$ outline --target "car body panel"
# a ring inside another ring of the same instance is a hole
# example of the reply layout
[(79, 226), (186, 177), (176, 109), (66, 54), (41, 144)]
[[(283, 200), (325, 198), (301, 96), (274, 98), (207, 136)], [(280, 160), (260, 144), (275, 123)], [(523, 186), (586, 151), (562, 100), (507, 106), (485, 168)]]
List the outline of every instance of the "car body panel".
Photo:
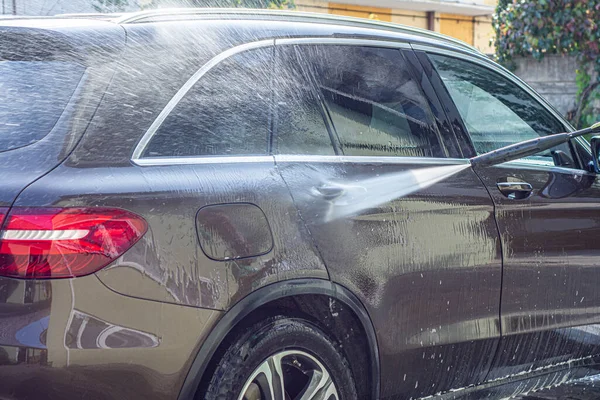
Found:
[[(600, 299), (597, 288), (600, 271), (597, 260), (600, 250), (595, 238), (600, 233), (599, 204), (600, 188), (595, 175), (580, 170), (540, 166), (511, 162), (497, 167), (485, 168), (477, 172), (490, 191), (496, 205), (498, 223), (503, 242), (504, 266), (502, 313), (503, 339), (498, 359), (491, 375), (492, 379), (532, 369), (546, 368), (556, 364), (600, 356)], [(496, 182), (507, 177), (515, 178), (533, 185), (534, 192), (528, 199), (512, 200), (504, 196), (496, 186)]]
[(493, 206), (485, 189), (471, 170), (466, 170), (428, 188), (393, 200), (369, 204), (344, 218), (327, 220), (333, 203), (314, 195), (314, 189), (325, 182), (336, 182), (359, 187), (372, 176), (389, 177), (389, 191), (401, 190), (402, 175), (423, 168), (453, 166), (440, 160), (432, 166), (417, 161), (395, 164), (381, 159), (370, 162), (277, 162), (318, 248), (328, 250), (321, 252), (333, 281), (346, 287), (364, 303), (376, 328), (382, 367), (382, 397), (403, 396), (417, 398), (421, 396), (481, 382), (487, 373), (500, 336), (499, 313), (501, 262), (498, 235), (493, 215)]
[[(300, 277), (327, 278), (327, 273), (299, 219), (291, 198), (280, 176), (274, 169), (274, 162), (261, 162), (245, 164), (215, 165), (131, 166), (118, 168), (79, 168), (68, 160), (49, 174), (33, 184), (21, 194), (15, 206), (87, 207), (91, 206), (124, 207), (146, 219), (149, 225), (148, 233), (117, 261), (97, 273), (98, 277), (110, 287), (119, 292), (131, 296), (204, 308), (223, 309), (259, 287), (279, 280)], [(274, 250), (262, 256), (221, 261), (212, 260), (201, 251), (196, 232), (196, 213), (204, 206), (225, 203), (250, 203), (262, 208), (275, 238)], [(291, 260), (296, 260), (298, 266), (294, 269), (287, 267)]]
[(222, 314), (217, 311), (173, 305), (123, 296), (108, 289), (95, 275), (81, 278), (45, 281), (27, 281), (4, 278), (0, 279), (0, 323), (2, 334), (0, 353), (1, 396), (9, 398), (33, 398), (37, 399), (66, 398), (123, 398), (170, 399), (179, 391), (190, 365), (190, 351), (197, 349), (210, 328)]

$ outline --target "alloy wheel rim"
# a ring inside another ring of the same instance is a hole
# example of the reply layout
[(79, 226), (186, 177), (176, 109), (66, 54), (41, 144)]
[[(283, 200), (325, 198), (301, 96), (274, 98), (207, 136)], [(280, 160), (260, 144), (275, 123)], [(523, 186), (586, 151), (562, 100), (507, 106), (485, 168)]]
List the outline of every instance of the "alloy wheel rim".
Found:
[(237, 400), (339, 400), (338, 392), (329, 372), (320, 361), (310, 354), (296, 350), (278, 352), (271, 356), (260, 364), (250, 376), (246, 382)]

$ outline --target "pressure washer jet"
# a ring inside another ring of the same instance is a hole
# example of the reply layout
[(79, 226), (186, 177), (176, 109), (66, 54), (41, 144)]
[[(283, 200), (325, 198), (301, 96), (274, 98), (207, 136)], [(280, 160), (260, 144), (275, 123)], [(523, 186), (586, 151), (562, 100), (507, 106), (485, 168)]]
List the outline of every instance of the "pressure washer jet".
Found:
[[(357, 215), (366, 210), (425, 189), (458, 173), (470, 167), (475, 169), (495, 165), (533, 155), (567, 142), (573, 138), (589, 134), (600, 133), (600, 122), (588, 128), (572, 132), (556, 134), (520, 142), (471, 158), (469, 163), (436, 167), (412, 169), (352, 183), (336, 182), (329, 182), (320, 188), (320, 192), (314, 195), (323, 197), (332, 193), (328, 208), (324, 214), (324, 223), (353, 215)], [(594, 136), (591, 141), (591, 146), (594, 159), (588, 167), (591, 172), (600, 173), (599, 159), (600, 147), (600, 136)]]

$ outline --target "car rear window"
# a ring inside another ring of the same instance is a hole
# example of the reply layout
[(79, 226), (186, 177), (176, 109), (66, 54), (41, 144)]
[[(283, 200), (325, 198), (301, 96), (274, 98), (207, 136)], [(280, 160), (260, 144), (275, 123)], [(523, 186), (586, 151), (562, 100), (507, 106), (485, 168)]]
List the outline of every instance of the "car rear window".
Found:
[(0, 152), (16, 149), (33, 143), (43, 138), (52, 130), (76, 89), (85, 71), (85, 67), (77, 63), (52, 61), (4, 61), (0, 59)]

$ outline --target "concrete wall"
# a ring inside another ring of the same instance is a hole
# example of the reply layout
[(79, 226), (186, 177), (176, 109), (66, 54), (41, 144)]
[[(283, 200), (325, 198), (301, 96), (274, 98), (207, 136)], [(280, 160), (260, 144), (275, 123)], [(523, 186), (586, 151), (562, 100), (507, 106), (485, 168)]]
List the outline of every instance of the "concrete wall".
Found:
[(517, 68), (514, 73), (526, 82), (547, 99), (564, 115), (575, 108), (576, 104), (577, 85), (576, 84), (576, 70), (580, 67), (575, 57), (555, 55), (547, 55), (540, 62), (531, 57), (516, 59)]
[(492, 16), (482, 16), (475, 18), (474, 25), (474, 41), (473, 45), (479, 50), (485, 54), (494, 54), (494, 48), (491, 43), (495, 36), (495, 32), (492, 25)]

